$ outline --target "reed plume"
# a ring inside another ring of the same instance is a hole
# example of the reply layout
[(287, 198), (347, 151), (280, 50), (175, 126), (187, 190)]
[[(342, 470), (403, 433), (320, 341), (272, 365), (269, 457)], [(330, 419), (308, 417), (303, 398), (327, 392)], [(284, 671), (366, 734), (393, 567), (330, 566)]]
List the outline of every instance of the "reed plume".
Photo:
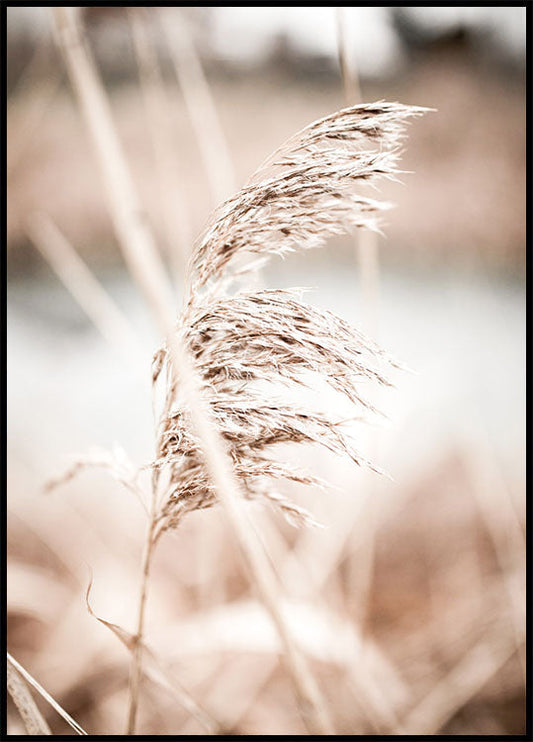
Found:
[[(375, 410), (358, 388), (361, 378), (389, 384), (383, 369), (397, 364), (354, 327), (330, 312), (319, 310), (300, 300), (297, 290), (236, 290), (234, 283), (272, 256), (319, 246), (329, 237), (359, 228), (379, 229), (379, 213), (390, 205), (354, 192), (354, 185), (364, 182), (374, 186), (380, 178), (395, 178), (406, 121), (427, 109), (393, 103), (380, 102), (349, 107), (316, 121), (290, 139), (263, 163), (242, 189), (217, 209), (191, 255), (185, 307), (175, 329), (193, 357), (206, 402), (232, 457), (234, 468), (247, 497), (270, 500), (292, 520), (310, 521), (308, 513), (279, 494), (273, 482), (284, 479), (304, 484), (320, 484), (316, 477), (269, 456), (277, 443), (316, 443), (374, 469), (356, 449), (342, 422), (327, 414), (273, 399), (272, 392), (280, 382), (289, 388), (308, 383), (317, 375), (361, 410)], [(164, 401), (158, 425), (156, 471), (166, 470), (168, 486), (159, 510), (154, 538), (178, 524), (185, 513), (214, 505), (217, 497), (205, 467), (199, 443), (188, 420), (187, 405), (173, 381), (167, 348), (163, 346), (153, 358), (153, 382), (164, 379)]]
[[(176, 324), (171, 321), (169, 291), (151, 240), (139, 221), (135, 195), (100, 82), (90, 58), (79, 39), (74, 46), (64, 39), (64, 49), (92, 134), (112, 200), (113, 222), (129, 267), (149, 301), (166, 342), (153, 358), (153, 388), (164, 393), (159, 414), (146, 539), (143, 553), (137, 623), (133, 647), (127, 734), (134, 734), (142, 669), (141, 653), (148, 581), (154, 546), (163, 532), (176, 527), (186, 513), (222, 502), (263, 601), (278, 631), (304, 723), (311, 733), (333, 733), (327, 707), (284, 618), (275, 579), (264, 553), (252, 537), (239, 495), (276, 504), (290, 520), (313, 522), (307, 512), (278, 492), (274, 481), (286, 479), (305, 485), (322, 483), (313, 475), (277, 460), (272, 450), (277, 443), (317, 443), (358, 463), (371, 466), (359, 453), (339, 420), (328, 414), (276, 400), (271, 391), (282, 381), (290, 390), (317, 375), (362, 410), (374, 409), (360, 392), (358, 381), (369, 378), (387, 384), (381, 366), (393, 363), (381, 350), (341, 319), (305, 304), (294, 292), (237, 290), (233, 285), (273, 255), (319, 246), (330, 236), (361, 227), (378, 229), (378, 213), (389, 205), (354, 192), (356, 182), (374, 184), (382, 177), (395, 178), (405, 122), (425, 109), (386, 103), (356, 106), (335, 113), (308, 126), (268, 158), (239, 193), (221, 204), (194, 249), (190, 261), (184, 308)], [(57, 10), (58, 19), (74, 34), (76, 28)]]

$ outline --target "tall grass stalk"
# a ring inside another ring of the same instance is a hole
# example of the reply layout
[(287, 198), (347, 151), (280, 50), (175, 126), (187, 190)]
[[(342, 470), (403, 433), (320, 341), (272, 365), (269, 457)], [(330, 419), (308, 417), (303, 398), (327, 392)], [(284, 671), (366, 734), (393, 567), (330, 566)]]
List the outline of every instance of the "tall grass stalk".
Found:
[(335, 7), (335, 14), (337, 37), (337, 46), (339, 63), (344, 90), (344, 98), (346, 105), (354, 104), (362, 101), (362, 94), (359, 76), (354, 55), (353, 39), (348, 39), (348, 32), (346, 20), (346, 7)]
[(20, 676), (35, 689), (74, 730), (79, 735), (87, 735), (87, 733), (61, 706), (33, 677), (20, 663), (7, 652), (8, 689), (22, 716), (30, 734), (51, 734), (50, 729), (40, 713), (34, 701)]
[(156, 50), (151, 37), (150, 12), (147, 8), (138, 7), (127, 9), (130, 23), (149, 132), (153, 151), (163, 215), (166, 240), (175, 269), (174, 273), (176, 278), (182, 274), (193, 239), (192, 229), (186, 205), (186, 195), (178, 171), (178, 155), (175, 144), (175, 131), (171, 115), (172, 107), (165, 86)]
[[(351, 610), (360, 625), (364, 625), (373, 575), (376, 523), (376, 481), (365, 472), (362, 476), (366, 493), (365, 522), (366, 526), (364, 536), (355, 554), (351, 555), (348, 564), (350, 582), (354, 589), (354, 597), (349, 601)], [(363, 327), (374, 339), (378, 340), (380, 277), (379, 248), (379, 239), (377, 233), (361, 229), (355, 237), (360, 278), (362, 319)], [(338, 55), (344, 90), (345, 105), (353, 105), (363, 100), (361, 83), (355, 55), (354, 39), (350, 37), (345, 7), (336, 7)], [(376, 457), (378, 441), (375, 430), (368, 432), (369, 447), (372, 457)]]
[[(514, 640), (509, 638), (502, 639), (499, 632), (492, 636), (484, 636), (471, 647), (450, 671), (443, 675), (422, 700), (413, 708), (408, 713), (397, 728), (396, 733), (411, 737), (419, 735), (433, 735), (438, 733), (450, 719), (496, 675), (518, 650)], [(522, 640), (519, 650), (523, 646)]]
[(468, 453), (466, 462), (472, 484), (471, 490), (476, 502), (484, 526), (492, 542), (501, 577), (503, 587), (512, 608), (511, 614), (516, 646), (519, 651), (518, 655), (525, 684), (526, 680), (526, 660), (522, 650), (526, 628), (525, 595), (525, 586), (522, 580), (517, 581), (517, 568), (523, 564), (526, 546), (523, 532), (512, 503), (509, 490), (505, 482), (499, 465), (483, 425), (478, 421), (477, 425), (472, 422), (472, 431), (465, 438), (464, 448)]
[(7, 669), (6, 682), (7, 690), (13, 701), (21, 717), (28, 734), (31, 735), (51, 735), (51, 731), (49, 727), (38, 708), (28, 688), (15, 664), (8, 654), (7, 661)]
[[(374, 232), (360, 229), (356, 239), (360, 276), (360, 282), (362, 297), (362, 316), (364, 328), (374, 339), (378, 340), (380, 270), (378, 235)], [(347, 8), (338, 6), (335, 10), (336, 18), (338, 55), (344, 91), (344, 102), (346, 106), (352, 105), (362, 102), (363, 98), (361, 83), (354, 52), (354, 40), (350, 36), (346, 16)]]
[[(10, 145), (7, 151), (6, 173), (8, 181), (15, 173), (26, 155), (31, 151), (35, 134), (60, 87), (61, 75), (56, 66), (51, 64), (51, 49), (49, 37), (44, 35), (37, 46), (30, 60), (17, 81), (16, 88), (10, 95), (8, 106), (8, 129), (16, 128), (17, 134), (15, 138), (10, 138)], [(31, 95), (27, 94), (31, 88)]]
[(200, 150), (206, 174), (210, 187), (213, 205), (216, 205), (232, 194), (236, 187), (236, 176), (226, 137), (223, 130), (208, 82), (185, 16), (182, 11), (179, 16), (179, 22), (171, 25), (162, 18), (160, 10), (160, 25), (167, 42), (168, 50), (172, 59), (175, 72)]
[[(148, 228), (142, 218), (137, 198), (113, 123), (110, 108), (91, 55), (82, 42), (78, 26), (66, 8), (56, 7), (53, 11), (60, 43), (71, 79), (96, 149), (108, 193), (110, 211), (116, 233), (128, 266), (148, 302), (160, 333), (166, 340), (172, 362), (172, 373), (188, 401), (192, 424), (201, 442), (207, 470), (227, 514), (258, 592), (278, 631), (298, 698), (303, 720), (311, 733), (328, 733), (332, 730), (323, 700), (304, 658), (287, 626), (280, 605), (278, 586), (268, 559), (252, 535), (240, 497), (240, 485), (234, 474), (221, 438), (202, 399), (190, 358), (174, 331), (172, 299), (168, 281)], [(149, 571), (154, 543), (152, 539), (154, 524), (151, 518), (147, 530), (143, 560), (136, 638), (137, 647), (141, 646), (144, 630), (144, 621)], [(127, 734), (135, 733), (141, 670), (141, 651), (133, 652)], [(156, 486), (152, 490), (152, 513), (156, 502)]]
[(127, 358), (131, 358), (132, 353), (139, 354), (139, 343), (130, 322), (102, 286), (51, 218), (42, 212), (33, 212), (27, 219), (26, 230), (30, 239), (44, 257), (102, 335), (112, 346), (120, 351)]
[[(139, 644), (142, 651), (142, 671), (149, 680), (172, 695), (179, 705), (189, 712), (204, 729), (209, 734), (220, 734), (223, 726), (208, 713), (196, 699), (183, 686), (176, 678), (169, 664), (155, 653), (145, 641)], [(121, 642), (130, 650), (137, 644), (135, 636), (121, 627), (98, 616), (93, 610), (89, 601), (89, 596), (92, 585), (92, 577), (86, 595), (87, 610), (95, 619), (110, 629)]]

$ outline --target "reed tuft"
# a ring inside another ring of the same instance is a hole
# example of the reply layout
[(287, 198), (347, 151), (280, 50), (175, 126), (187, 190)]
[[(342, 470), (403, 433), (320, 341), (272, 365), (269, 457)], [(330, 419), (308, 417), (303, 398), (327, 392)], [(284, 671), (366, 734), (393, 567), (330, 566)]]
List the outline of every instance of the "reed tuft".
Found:
[[(275, 488), (275, 480), (289, 480), (303, 484), (321, 484), (315, 476), (268, 456), (278, 443), (317, 443), (357, 463), (378, 470), (361, 456), (340, 422), (332, 415), (276, 400), (273, 394), (281, 383), (290, 390), (319, 376), (360, 411), (376, 411), (359, 389), (362, 378), (388, 385), (387, 369), (398, 364), (354, 327), (330, 312), (316, 309), (299, 298), (299, 290), (236, 290), (234, 283), (274, 255), (320, 246), (328, 237), (361, 227), (378, 230), (380, 212), (390, 205), (358, 194), (353, 188), (359, 183), (376, 184), (380, 178), (395, 178), (406, 121), (427, 109), (395, 103), (380, 102), (353, 106), (334, 113), (307, 126), (270, 156), (237, 194), (224, 202), (216, 211), (194, 249), (190, 263), (186, 305), (175, 330), (188, 348), (202, 384), (202, 393), (230, 453), (235, 471), (247, 497), (266, 499), (281, 509), (289, 519), (304, 522), (313, 520), (302, 508), (284, 498)], [(160, 506), (154, 538), (177, 525), (187, 512), (215, 505), (217, 498), (203, 459), (201, 443), (192, 431), (186, 401), (181, 399), (171, 371), (169, 352), (164, 346), (154, 355), (153, 384), (163, 379), (165, 398), (158, 425), (156, 471), (166, 471), (167, 491)]]

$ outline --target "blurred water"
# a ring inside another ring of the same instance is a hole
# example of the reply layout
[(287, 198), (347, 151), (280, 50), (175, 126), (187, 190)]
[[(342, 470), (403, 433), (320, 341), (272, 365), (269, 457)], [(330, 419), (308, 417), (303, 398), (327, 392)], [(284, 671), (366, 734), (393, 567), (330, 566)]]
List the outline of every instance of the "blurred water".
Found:
[[(443, 272), (382, 273), (378, 300), (378, 339), (381, 346), (417, 373), (395, 375), (396, 389), (386, 395), (386, 411), (391, 421), (387, 434), (389, 455), (395, 459), (386, 464), (397, 472), (400, 461), (407, 468), (420, 465), (424, 458), (435, 456), (440, 449), (460, 446), (471, 437), (481, 434), (514, 473), (523, 472), (525, 464), (525, 293), (522, 285), (479, 274), (460, 274)], [(359, 280), (355, 269), (330, 269), (331, 278), (312, 272), (307, 278), (299, 265), (298, 283), (318, 286), (306, 297), (359, 325), (364, 315)], [(285, 273), (282, 286), (297, 279)]]
[[(452, 276), (445, 273), (407, 274), (385, 272), (381, 281), (379, 311), (379, 343), (417, 373), (395, 375), (396, 389), (386, 394), (386, 411), (391, 420), (386, 432), (386, 468), (396, 476), (405, 468), (420, 465), (446, 447), (457, 445), (473, 431), (482, 429), (499, 457), (521, 480), (525, 464), (525, 292), (523, 286), (481, 276)], [(105, 278), (108, 289), (138, 331), (145, 365), (126, 361), (102, 339), (56, 279), (12, 282), (8, 294), (8, 430), (10, 458), (41, 473), (49, 471), (60, 458), (95, 446), (108, 447), (118, 441), (139, 464), (148, 461), (152, 452), (152, 420), (150, 386), (150, 360), (158, 342), (145, 310), (126, 276), (116, 275)], [(363, 312), (357, 274), (353, 267), (299, 262), (274, 265), (266, 276), (270, 287), (318, 286), (304, 296), (307, 301), (328, 308), (358, 325)]]

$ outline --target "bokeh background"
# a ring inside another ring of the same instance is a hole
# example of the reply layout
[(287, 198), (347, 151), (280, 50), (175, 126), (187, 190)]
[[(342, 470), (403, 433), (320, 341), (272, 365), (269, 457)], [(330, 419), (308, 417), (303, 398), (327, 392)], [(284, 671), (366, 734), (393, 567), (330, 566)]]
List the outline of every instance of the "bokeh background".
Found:
[[(324, 248), (271, 263), (261, 278), (264, 286), (315, 286), (305, 297), (359, 325), (415, 372), (395, 376), (396, 389), (379, 394), (387, 422), (359, 429), (361, 449), (393, 479), (366, 473), (317, 451), (281, 453), (288, 461), (297, 456), (336, 486), (328, 494), (286, 488), (325, 525), (299, 532), (262, 507), (250, 511), (287, 595), (290, 616), (341, 733), (520, 734), (524, 732), (525, 314), (525, 7), (361, 8), (157, 8), (86, 7), (78, 13), (111, 100), (113, 114), (147, 218), (168, 267), (179, 304), (187, 255), (214, 205), (238, 188), (271, 151), (304, 125), (346, 105), (346, 94), (338, 58), (339, 27), (352, 73), (352, 101), (395, 100), (437, 109), (410, 125), (402, 165), (409, 173), (381, 190), (397, 207), (386, 214), (384, 233), (371, 244), (379, 258), (369, 279), (358, 236), (333, 240)], [(92, 574), (91, 603), (97, 615), (133, 631), (144, 521), (141, 504), (103, 471), (89, 470), (49, 493), (43, 485), (80, 453), (121, 448), (136, 467), (149, 462), (154, 448), (149, 366), (160, 341), (117, 248), (98, 164), (54, 38), (50, 8), (8, 7), (8, 150), (8, 649), (90, 733), (122, 734), (127, 706), (129, 653), (109, 630), (88, 614), (84, 594)], [(273, 631), (254, 598), (224, 514), (217, 508), (191, 515), (176, 534), (163, 541), (155, 560), (149, 602), (147, 638), (181, 683), (223, 728), (241, 734), (304, 733)], [(87, 264), (133, 327), (140, 353), (128, 360), (117, 344), (104, 339), (43, 256), (43, 238), (71, 276), (74, 270), (60, 255), (61, 234)], [(202, 734), (204, 729), (168, 691), (147, 680), (142, 691), (140, 733)], [(46, 704), (38, 703), (55, 733), (66, 734), (69, 728)], [(16, 711), (8, 706), (8, 733), (24, 731)]]

